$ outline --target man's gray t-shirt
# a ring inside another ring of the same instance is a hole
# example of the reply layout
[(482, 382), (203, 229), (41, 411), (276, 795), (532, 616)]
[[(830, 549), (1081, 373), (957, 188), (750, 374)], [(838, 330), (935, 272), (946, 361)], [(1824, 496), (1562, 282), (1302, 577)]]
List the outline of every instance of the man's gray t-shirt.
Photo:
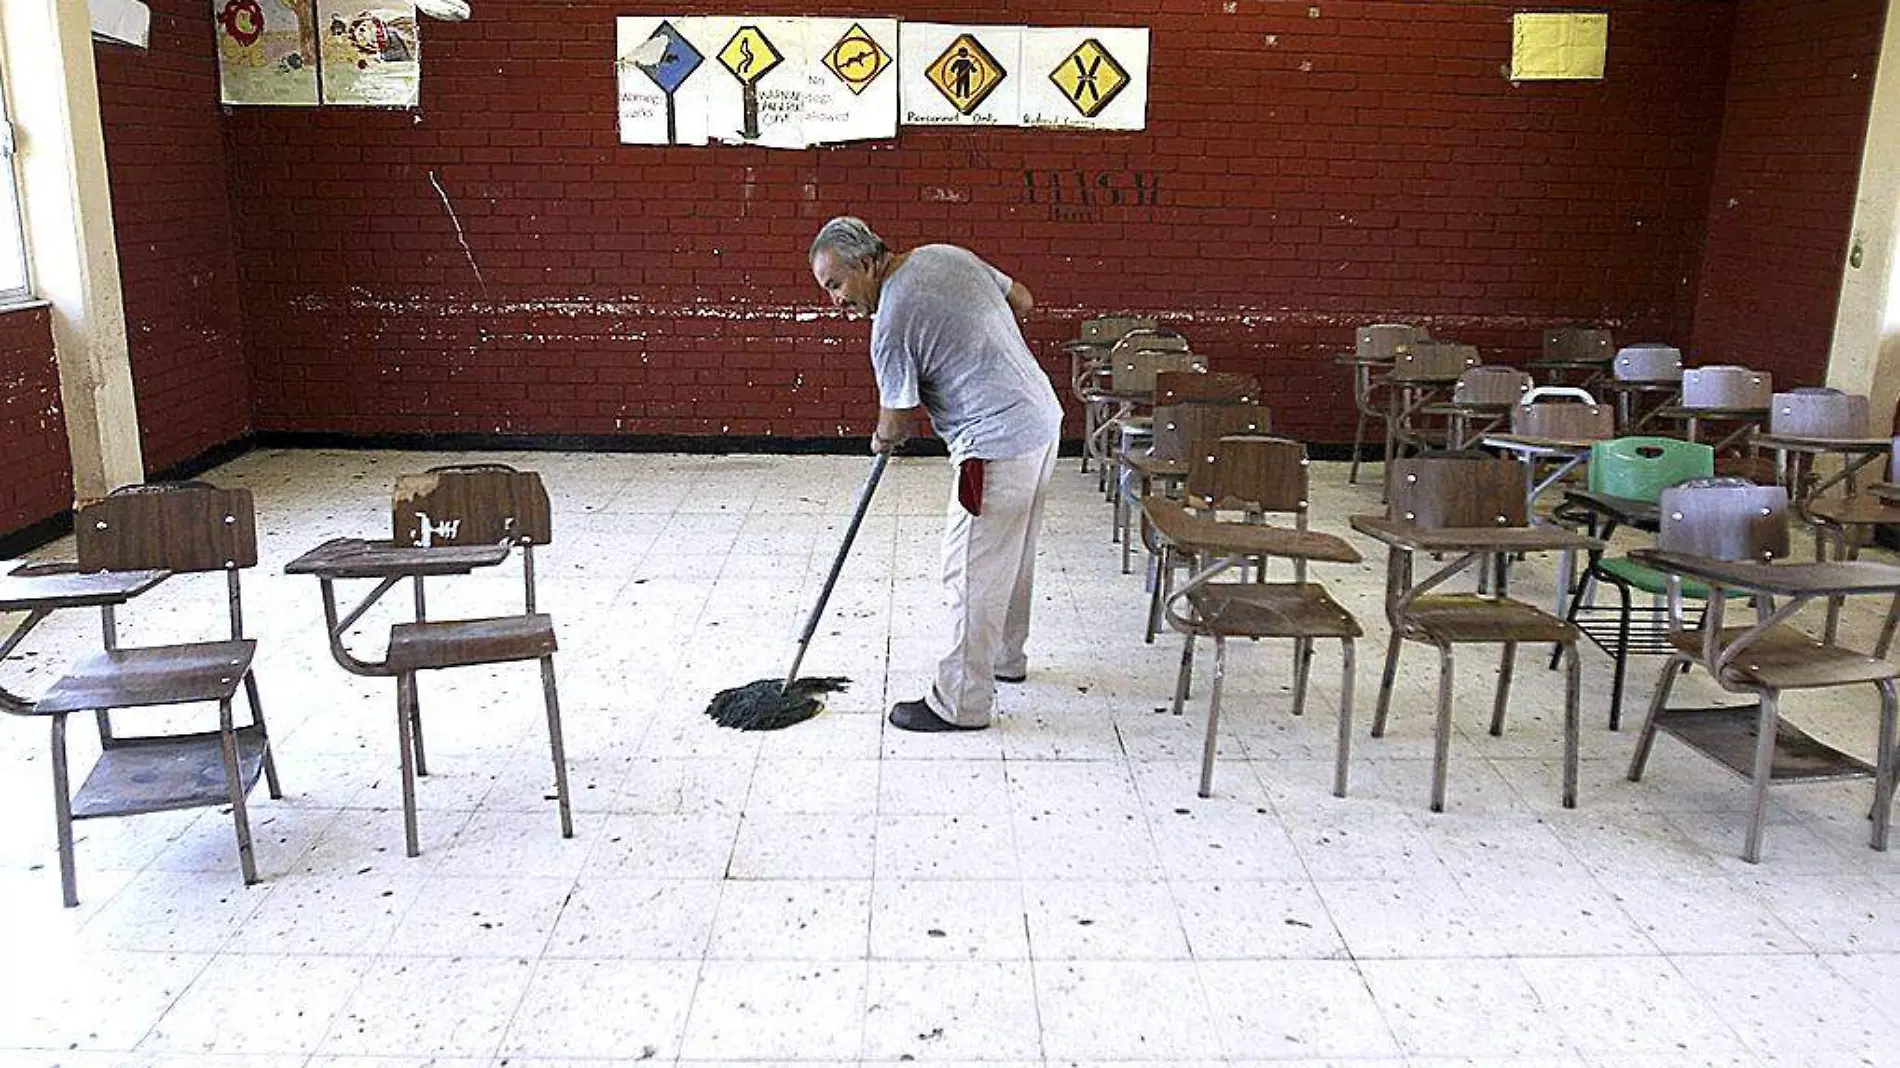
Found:
[(872, 328), (871, 353), (883, 407), (895, 410), (925, 406), (937, 434), (947, 442), (952, 459), (1011, 459), (1046, 447), (1058, 437), (1063, 411), (1048, 378), (1031, 355), (1005, 297), (1013, 280), (965, 249), (941, 244), (915, 248), (884, 282)]

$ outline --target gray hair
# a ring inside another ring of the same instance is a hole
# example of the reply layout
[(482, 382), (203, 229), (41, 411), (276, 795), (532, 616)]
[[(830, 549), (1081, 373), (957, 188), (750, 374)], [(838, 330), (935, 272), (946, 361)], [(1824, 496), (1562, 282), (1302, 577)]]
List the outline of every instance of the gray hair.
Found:
[(808, 260), (815, 260), (822, 251), (830, 249), (851, 262), (861, 264), (873, 262), (890, 250), (884, 241), (861, 219), (849, 216), (840, 216), (830, 220), (821, 227), (810, 246)]

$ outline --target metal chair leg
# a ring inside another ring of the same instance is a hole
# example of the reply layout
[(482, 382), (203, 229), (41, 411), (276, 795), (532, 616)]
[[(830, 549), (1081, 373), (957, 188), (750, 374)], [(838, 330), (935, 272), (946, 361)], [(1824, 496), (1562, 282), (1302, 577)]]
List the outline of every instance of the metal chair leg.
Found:
[(563, 837), (570, 838), (574, 836), (568, 780), (553, 660), (549, 655), (540, 659), (544, 696), (547, 714), (556, 787)]
[(1453, 654), (1451, 645), (1444, 645), (1440, 647), (1441, 668), (1434, 742), (1433, 778), (1430, 809), (1434, 812), (1444, 812), (1448, 771), (1450, 737), (1452, 729)]
[(1226, 642), (1223, 636), (1216, 634), (1213, 638), (1215, 645), (1215, 657), (1212, 680), (1210, 687), (1210, 700), (1204, 748), (1199, 796), (1206, 798), (1211, 796), (1211, 786), (1217, 742), (1217, 729), (1222, 685), (1224, 680)]
[(1342, 642), (1342, 655), (1343, 667), (1335, 767), (1334, 796), (1343, 798), (1347, 793), (1355, 671), (1355, 646), (1352, 639), (1346, 637)]
[(1640, 781), (1654, 742), (1660, 716), (1665, 710), (1668, 698), (1681, 669), (1688, 664), (1690, 658), (1678, 653), (1670, 656), (1664, 665), (1635, 745), (1627, 775), (1628, 781)]
[(1757, 725), (1758, 735), (1756, 743), (1750, 794), (1750, 815), (1742, 858), (1749, 863), (1758, 863), (1764, 830), (1769, 788), (1771, 784), (1778, 722), (1778, 694), (1771, 690), (1761, 692)]
[(1365, 410), (1361, 407), (1357, 417), (1353, 442), (1353, 448), (1348, 480), (1348, 484), (1356, 484), (1361, 461), (1360, 457), (1364, 439), (1364, 435), (1368, 419)]
[(414, 754), (416, 775), (421, 776), (429, 775), (420, 714), (419, 676), (411, 674), (409, 696), (409, 717), (411, 725), (411, 745)]
[(1494, 709), (1489, 728), (1490, 735), (1494, 737), (1501, 736), (1512, 678), (1517, 642), (1504, 642), (1502, 648), (1498, 682), (1494, 699)]
[(1580, 756), (1581, 708), (1580, 650), (1575, 642), (1567, 644), (1568, 661), (1566, 671), (1565, 724), (1562, 805), (1566, 808), (1575, 808), (1577, 802)]
[(1183, 705), (1189, 694), (1190, 680), (1192, 666), (1193, 644), (1196, 636), (1191, 632), (1184, 635), (1184, 641), (1172, 710), (1173, 715), (1183, 715)]
[(66, 739), (67, 716), (63, 712), (54, 715), (51, 731), (52, 766), (58, 852), (62, 886), (63, 902), (66, 907), (75, 907), (79, 904), (76, 887), (76, 864)]
[(1881, 713), (1878, 733), (1874, 801), (1870, 839), (1870, 847), (1878, 851), (1887, 850), (1892, 814), (1896, 771), (1895, 764), (1900, 755), (1896, 748), (1896, 733), (1900, 726), (1896, 721), (1896, 696), (1894, 680), (1878, 680), (1881, 699)]
[(252, 718), (264, 743), (263, 768), (270, 798), (281, 799), (283, 795), (274, 759), (274, 751), (271, 745), (263, 714), (255, 674), (251, 672), (245, 675), (244, 684)]
[(1375, 716), (1370, 733), (1373, 738), (1383, 737), (1396, 674), (1400, 649), (1403, 637), (1399, 630), (1394, 629), (1390, 638), (1383, 670), (1380, 688), (1375, 707)]
[(410, 711), (413, 700), (415, 677), (412, 672), (397, 675), (397, 715), (399, 748), (401, 756), (402, 795), (407, 856), (414, 857), (420, 854), (415, 781), (416, 774), (413, 735), (414, 720)]
[(240, 865), (246, 885), (258, 883), (252, 838), (249, 826), (244, 784), (236, 741), (232, 701), (228, 696), (220, 700), (220, 730), (223, 761), (238, 846)]
[(1302, 716), (1307, 693), (1311, 662), (1314, 652), (1314, 641), (1309, 638), (1295, 639), (1293, 716)]

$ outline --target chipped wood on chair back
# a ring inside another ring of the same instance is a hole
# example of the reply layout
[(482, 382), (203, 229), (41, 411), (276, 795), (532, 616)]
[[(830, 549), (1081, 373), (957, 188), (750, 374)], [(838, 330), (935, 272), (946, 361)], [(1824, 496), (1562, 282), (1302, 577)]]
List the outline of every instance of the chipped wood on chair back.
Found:
[(1685, 370), (1682, 376), (1682, 407), (1692, 408), (1760, 409), (1770, 407), (1774, 392), (1772, 375), (1767, 372), (1755, 371), (1745, 367), (1728, 365), (1713, 365)]
[(124, 571), (154, 569), (185, 573), (248, 568), (258, 563), (253, 498), (249, 489), (222, 489), (202, 483), (142, 484), (121, 488), (104, 499), (81, 507), (75, 522), (78, 564), (82, 571)]
[(1308, 468), (1305, 447), (1298, 441), (1257, 434), (1221, 436), (1211, 448), (1191, 455), (1186, 494), (1189, 502), (1197, 507), (1269, 513), (1305, 513), (1308, 505)]
[(1256, 376), (1229, 372), (1157, 371), (1154, 386), (1156, 405), (1214, 402), (1231, 402), (1254, 403), (1261, 397), (1259, 380)]
[(1656, 547), (1661, 551), (1727, 561), (1764, 561), (1786, 557), (1790, 547), (1788, 524), (1788, 494), (1781, 486), (1758, 486), (1745, 480), (1716, 478), (1691, 480), (1663, 490), (1660, 500), (1660, 525)]
[(470, 544), (548, 544), (551, 539), (551, 515), (548, 497), (539, 475), (499, 465), (436, 468), (424, 474), (399, 476), (394, 490), (392, 508), (393, 538), (397, 545)]
[(1152, 456), (1158, 459), (1186, 460), (1198, 452), (1209, 451), (1222, 437), (1241, 434), (1263, 434), (1271, 431), (1271, 412), (1264, 406), (1243, 402), (1212, 402), (1158, 405), (1154, 411)]
[(1869, 404), (1866, 396), (1824, 388), (1807, 388), (1774, 394), (1771, 401), (1769, 431), (1772, 435), (1824, 439), (1852, 439), (1868, 436)]
[(1610, 330), (1574, 324), (1544, 329), (1542, 343), (1543, 359), (1576, 362), (1596, 362), (1609, 363), (1614, 353)]
[(1388, 518), (1414, 523), (1425, 528), (1522, 527), (1527, 525), (1525, 483), (1522, 464), (1514, 460), (1476, 452), (1447, 452), (1398, 460), (1393, 463), (1388, 495)]

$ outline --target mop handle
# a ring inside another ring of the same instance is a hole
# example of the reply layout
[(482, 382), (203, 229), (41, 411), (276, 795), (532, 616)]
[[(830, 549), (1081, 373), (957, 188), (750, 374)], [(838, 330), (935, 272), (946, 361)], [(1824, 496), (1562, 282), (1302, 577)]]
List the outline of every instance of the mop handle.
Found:
[(817, 601), (805, 622), (798, 644), (798, 648), (783, 687), (788, 689), (797, 676), (800, 665), (826, 605), (840, 574), (850, 548), (862, 523), (875, 490), (887, 465), (890, 455), (886, 452), (877, 454), (871, 470), (862, 487), (851, 519)]

